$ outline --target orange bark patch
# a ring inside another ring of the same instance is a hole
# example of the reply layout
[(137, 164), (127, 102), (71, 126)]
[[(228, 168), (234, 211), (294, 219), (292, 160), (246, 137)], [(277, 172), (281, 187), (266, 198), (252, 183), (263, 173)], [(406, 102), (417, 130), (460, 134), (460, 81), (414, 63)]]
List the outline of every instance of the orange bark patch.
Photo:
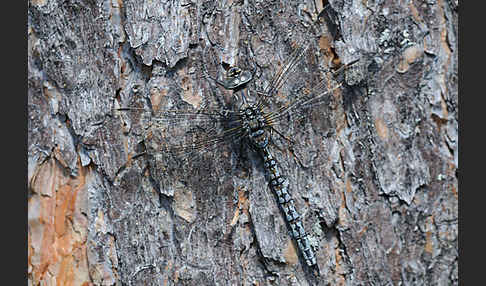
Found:
[(72, 212), (68, 208), (69, 203), (70, 205), (70, 200), (73, 200), (72, 195), (73, 193), (71, 188), (69, 185), (65, 185), (61, 187), (57, 190), (56, 200), (55, 215), (54, 220), (56, 235), (59, 237), (61, 237), (65, 234), (66, 228), (67, 219), (70, 218), (72, 219)]
[(188, 76), (187, 70), (180, 70), (179, 75), (182, 79), (181, 83), (181, 87), (183, 91), (182, 98), (184, 101), (192, 105), (196, 109), (200, 107), (202, 103), (202, 98), (199, 94), (195, 92), (195, 88), (193, 84), (194, 82), (190, 76), (189, 74)]
[(411, 46), (406, 49), (405, 50), (402, 55), (402, 59), (398, 65), (397, 68), (397, 72), (401, 73), (405, 73), (409, 69), (410, 65), (411, 64), (415, 62), (419, 58), (423, 55), (423, 51), (422, 48), (417, 45), (413, 45), (415, 46)]
[(410, 2), (409, 6), (411, 14), (415, 20), (419, 23), (422, 23), (423, 21), (421, 17), (420, 16), (418, 11), (413, 3), (414, 2)]
[[(442, 27), (441, 36), (441, 41), (442, 47), (448, 56), (445, 64), (448, 65), (448, 64), (450, 60), (451, 51), (447, 42), (447, 25), (444, 24), (446, 23), (445, 14), (443, 8), (442, 8), (444, 4), (442, 0), (439, 0), (437, 6), (441, 13), (442, 19), (440, 19), (440, 23)], [(445, 67), (445, 70), (444, 74), (446, 74), (447, 69)]]
[(326, 64), (330, 62), (331, 62), (334, 67), (340, 66), (341, 62), (339, 58), (335, 52), (333, 47), (332, 46), (332, 39), (329, 38), (331, 37), (325, 36), (324, 35), (320, 37), (319, 42), (319, 46), (321, 50), (324, 55), (324, 59), (326, 62)]
[(375, 125), (377, 132), (377, 133), (382, 140), (385, 141), (388, 139), (388, 128), (382, 118), (377, 118), (375, 121)]
[(173, 205), (175, 214), (190, 223), (192, 223), (195, 219), (196, 214), (195, 203), (194, 197), (192, 192), (182, 186), (178, 186), (175, 190), (174, 195), (174, 203)]
[[(432, 233), (429, 229), (427, 232), (426, 230), (426, 236), (425, 251), (431, 254), (433, 251)], [(434, 221), (434, 217), (432, 216), (427, 219), (427, 227), (430, 225), (432, 225)]]
[(453, 184), (452, 187), (452, 191), (456, 199), (458, 199), (458, 193), (456, 188)]
[(349, 177), (346, 181), (346, 191), (347, 193), (351, 193), (352, 191), (351, 180), (350, 182)]
[(245, 191), (241, 189), (239, 189), (238, 194), (238, 200), (237, 207), (235, 211), (234, 215), (230, 223), (230, 226), (234, 226), (238, 220), (240, 213), (240, 209), (242, 209), (244, 210), (242, 211), (247, 213), (247, 198), (245, 194)]
[(283, 252), (283, 255), (285, 259), (288, 263), (293, 265), (297, 264), (298, 260), (298, 258), (296, 250), (291, 240), (288, 240), (287, 246), (285, 248)]
[(349, 225), (349, 221), (347, 212), (346, 207), (346, 203), (344, 191), (341, 191), (341, 204), (338, 211), (338, 222), (341, 226), (346, 227)]
[(37, 166), (28, 185), (33, 193), (28, 202), (28, 250), (28, 266), (29, 280), (33, 285), (44, 284), (49, 284), (56, 280), (57, 285), (82, 285), (90, 282), (87, 267), (87, 261), (85, 245), (87, 231), (76, 232), (73, 227), (74, 222), (78, 227), (87, 227), (87, 222), (84, 216), (80, 214), (80, 208), (77, 204), (79, 194), (85, 196), (84, 189), (86, 177), (85, 176), (86, 170), (78, 165), (80, 171), (77, 177), (70, 176), (55, 159), (51, 159)]
[(345, 272), (342, 267), (342, 261), (343, 261), (339, 247), (335, 249), (336, 265), (336, 272), (338, 275), (338, 277), (336, 278), (338, 281), (337, 285), (346, 285), (345, 282), (344, 276), (340, 274)]
[(73, 274), (73, 257), (69, 256), (64, 256), (61, 261), (61, 265), (59, 275), (57, 278), (58, 285), (73, 285), (72, 283), (74, 279)]
[(448, 118), (448, 116), (447, 105), (445, 101), (442, 92), (441, 94), (441, 105), (442, 111), (443, 113), (442, 118)]
[(36, 6), (43, 6), (45, 5), (47, 1), (45, 0), (31, 0), (31, 3)]
[(151, 102), (152, 106), (155, 111), (159, 110), (161, 106), (160, 105), (162, 99), (166, 97), (168, 93), (168, 90), (164, 89), (151, 88), (150, 91)]
[(429, 253), (432, 253), (433, 249), (432, 243), (431, 241), (431, 237), (432, 233), (429, 231), (427, 231), (426, 234), (426, 238), (425, 251)]

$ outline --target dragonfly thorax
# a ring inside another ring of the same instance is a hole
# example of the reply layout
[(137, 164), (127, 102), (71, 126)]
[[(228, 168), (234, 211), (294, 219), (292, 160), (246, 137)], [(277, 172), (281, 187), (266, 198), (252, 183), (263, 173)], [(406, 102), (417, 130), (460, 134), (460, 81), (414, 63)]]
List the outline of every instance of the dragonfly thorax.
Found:
[(255, 147), (260, 149), (264, 148), (268, 145), (269, 139), (268, 133), (266, 132), (265, 128), (269, 126), (269, 125), (264, 116), (263, 110), (257, 106), (249, 105), (243, 107), (240, 109), (242, 116), (242, 125), (248, 135), (251, 144)]

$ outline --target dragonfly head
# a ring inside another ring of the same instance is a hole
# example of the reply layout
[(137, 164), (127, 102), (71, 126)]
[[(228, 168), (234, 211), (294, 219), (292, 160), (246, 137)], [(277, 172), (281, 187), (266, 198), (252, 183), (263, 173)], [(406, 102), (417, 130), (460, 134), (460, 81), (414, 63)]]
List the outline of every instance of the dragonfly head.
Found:
[(226, 75), (228, 78), (233, 77), (235, 77), (239, 75), (239, 73), (240, 75), (242, 71), (239, 67), (235, 66), (231, 66), (233, 67), (230, 67), (226, 73)]
[(231, 66), (226, 72), (226, 76), (225, 74), (226, 79), (224, 83), (225, 88), (230, 89), (236, 89), (240, 87), (241, 87), (247, 83), (253, 78), (253, 74), (250, 71), (244, 70), (236, 66)]

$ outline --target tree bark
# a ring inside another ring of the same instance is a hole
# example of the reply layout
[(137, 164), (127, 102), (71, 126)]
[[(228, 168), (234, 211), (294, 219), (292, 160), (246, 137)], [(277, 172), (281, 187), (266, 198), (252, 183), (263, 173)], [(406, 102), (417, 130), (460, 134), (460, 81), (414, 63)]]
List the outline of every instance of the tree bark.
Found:
[[(422, 1), (303, 1), (95, 1), (30, 0), (28, 8), (28, 285), (458, 285), (458, 85), (458, 0)], [(290, 102), (300, 79), (308, 91), (324, 80), (329, 87), (329, 102), (292, 114), (294, 119), (275, 125), (286, 138), (273, 132), (272, 147), (290, 183), (290, 190), (316, 250), (320, 276), (308, 275), (266, 180), (261, 160), (247, 145), (232, 141), (184, 158), (167, 156), (160, 147), (175, 139), (157, 124), (152, 116), (165, 108), (202, 110), (220, 105), (228, 106), (233, 94), (204, 75), (204, 65), (212, 76), (221, 77), (223, 63), (257, 70), (248, 90), (262, 90), (298, 44), (309, 43), (310, 51), (304, 59), (307, 67), (293, 72), (278, 94), (270, 98), (274, 107)], [(357, 63), (332, 77), (328, 72), (358, 59)], [(150, 110), (152, 114), (141, 110), (119, 111), (120, 106)]]

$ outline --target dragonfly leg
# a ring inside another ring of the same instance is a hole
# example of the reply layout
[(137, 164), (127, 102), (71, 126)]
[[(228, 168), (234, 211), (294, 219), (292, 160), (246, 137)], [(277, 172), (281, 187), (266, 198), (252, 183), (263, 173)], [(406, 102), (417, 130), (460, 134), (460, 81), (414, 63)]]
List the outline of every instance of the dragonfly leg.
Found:
[[(294, 158), (297, 162), (302, 168), (306, 169), (306, 168), (299, 157), (296, 155), (292, 146), (293, 145), (295, 144), (295, 141), (287, 137), (283, 134), (277, 130), (272, 126), (270, 126), (271, 128), (271, 132), (275, 131), (275, 132), (290, 143), (291, 143), (289, 148), (288, 149)], [(276, 144), (274, 144), (278, 150), (282, 151), (281, 147), (280, 149)]]
[(205, 76), (209, 78), (218, 84), (224, 87), (224, 88), (229, 89), (226, 84), (222, 81), (221, 81), (218, 79), (213, 77), (208, 73), (206, 69), (204, 69)]
[[(291, 154), (300, 166), (305, 169), (306, 168), (303, 164), (301, 160), (295, 153), (292, 146), (293, 145), (295, 144), (295, 141), (287, 137), (277, 130), (272, 126), (271, 127), (271, 132), (275, 131), (275, 132), (290, 143), (291, 143), (289, 148), (287, 149), (289, 150)], [(276, 148), (282, 151), (282, 147), (281, 149), (278, 145), (274, 144)]]
[[(212, 80), (218, 84), (228, 89), (226, 84), (218, 79), (211, 76), (208, 71), (205, 63), (203, 59), (202, 64), (203, 72), (206, 77)], [(204, 52), (203, 53), (204, 55)]]
[(138, 153), (132, 156), (131, 159), (134, 159), (147, 154), (147, 152), (145, 151)]
[(336, 70), (337, 71), (332, 72), (333, 77), (334, 76), (346, 69), (358, 62), (361, 59), (357, 58), (359, 59), (354, 60), (351, 62), (343, 65)]
[(279, 135), (290, 143), (292, 144), (296, 144), (294, 143), (296, 142), (291, 139), (287, 137), (272, 126), (270, 126), (271, 130), (276, 132)]

